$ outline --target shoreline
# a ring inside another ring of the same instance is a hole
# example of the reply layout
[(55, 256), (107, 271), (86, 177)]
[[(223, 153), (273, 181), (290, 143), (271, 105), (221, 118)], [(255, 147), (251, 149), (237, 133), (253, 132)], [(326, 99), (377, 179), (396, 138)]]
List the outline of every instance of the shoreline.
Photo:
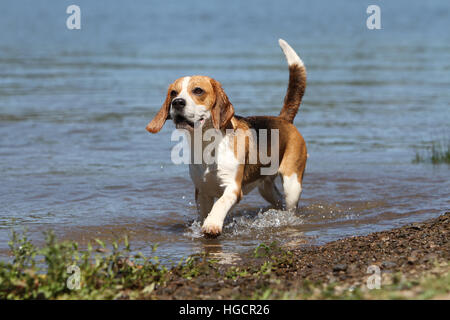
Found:
[[(356, 236), (342, 239), (318, 246), (310, 245), (287, 251), (277, 247), (264, 246), (255, 251), (264, 251), (255, 257), (242, 257), (242, 262), (230, 266), (208, 267), (212, 269), (194, 278), (185, 280), (181, 277), (175, 275), (167, 285), (156, 290), (153, 298), (166, 299), (238, 299), (256, 298), (275, 299), (285, 298), (289, 299), (306, 298), (314, 299), (325, 298), (370, 298), (380, 292), (368, 289), (366, 284), (369, 277), (375, 275), (374, 266), (380, 271), (381, 292), (384, 288), (392, 289), (392, 285), (416, 281), (430, 276), (447, 277), (446, 289), (443, 297), (450, 300), (450, 283), (448, 279), (450, 268), (450, 246), (448, 239), (450, 232), (450, 211), (437, 218), (363, 236)], [(416, 298), (421, 295), (417, 292), (413, 295), (405, 292), (403, 297), (400, 293), (399, 298)], [(215, 274), (220, 275), (222, 279), (215, 280)], [(236, 272), (230, 274), (230, 268)]]
[[(14, 234), (11, 243), (14, 263), (0, 262), (0, 299), (178, 299), (182, 300), (201, 299), (431, 299), (450, 299), (450, 245), (448, 239), (450, 232), (450, 211), (439, 217), (389, 230), (376, 232), (363, 236), (348, 237), (322, 245), (302, 245), (293, 249), (280, 246), (276, 243), (264, 244), (245, 254), (240, 254), (238, 259), (231, 263), (225, 264), (206, 253), (192, 255), (177, 265), (167, 268), (159, 262), (155, 245), (152, 256), (132, 254), (128, 238), (124, 238), (123, 244), (114, 242), (109, 246), (98, 239), (95, 250), (90, 244), (87, 250), (79, 250), (77, 242), (58, 241), (52, 232), (48, 233), (45, 247), (37, 248), (24, 235)], [(68, 266), (78, 268), (78, 281), (73, 272), (67, 271)]]

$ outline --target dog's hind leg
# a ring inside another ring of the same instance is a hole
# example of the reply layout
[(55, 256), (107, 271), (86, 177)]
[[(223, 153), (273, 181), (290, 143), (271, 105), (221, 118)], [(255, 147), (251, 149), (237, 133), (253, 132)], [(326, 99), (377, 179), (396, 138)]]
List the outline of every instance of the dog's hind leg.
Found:
[(281, 175), (283, 183), (284, 196), (286, 209), (289, 210), (293, 210), (297, 208), (298, 203), (300, 196), (302, 192), (302, 182), (305, 169), (307, 156), (306, 149), (306, 145), (300, 145), (302, 152), (298, 152), (300, 146), (295, 146), (295, 144), (291, 144), (293, 151), (286, 151), (285, 154), (287, 155), (282, 161), (279, 168), (279, 172)]
[(283, 188), (284, 192), (286, 209), (289, 210), (296, 210), (298, 203), (302, 190), (302, 184), (297, 173), (292, 173), (290, 176), (282, 175), (283, 183)]
[(271, 179), (265, 179), (258, 187), (259, 192), (263, 198), (271, 204), (277, 209), (282, 208), (282, 196), (275, 184), (275, 179), (269, 178)]

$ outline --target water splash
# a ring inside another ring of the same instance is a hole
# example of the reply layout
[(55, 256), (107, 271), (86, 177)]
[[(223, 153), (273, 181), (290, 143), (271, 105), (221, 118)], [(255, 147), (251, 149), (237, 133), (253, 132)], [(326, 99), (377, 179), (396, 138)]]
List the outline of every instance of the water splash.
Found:
[[(303, 219), (294, 212), (290, 211), (285, 211), (273, 209), (270, 209), (264, 212), (261, 210), (255, 214), (245, 214), (241, 216), (227, 217), (224, 223), (223, 234), (225, 236), (229, 235), (236, 236), (249, 235), (249, 232), (254, 232), (258, 233), (261, 231), (267, 231), (267, 229), (276, 229), (288, 227), (298, 226), (303, 224)], [(200, 221), (196, 220), (186, 227), (187, 229), (184, 235), (191, 238), (198, 238), (202, 237)]]
[(261, 210), (256, 216), (248, 215), (243, 216), (239, 217), (233, 217), (231, 222), (226, 225), (224, 229), (235, 234), (248, 233), (248, 229), (255, 230), (259, 230), (267, 228), (276, 228), (289, 227), (297, 225), (301, 225), (303, 221), (295, 212), (270, 209), (262, 213)]
[(188, 223), (186, 230), (183, 234), (185, 236), (192, 239), (199, 238), (203, 237), (201, 230), (201, 222), (197, 220), (195, 220), (191, 223)]

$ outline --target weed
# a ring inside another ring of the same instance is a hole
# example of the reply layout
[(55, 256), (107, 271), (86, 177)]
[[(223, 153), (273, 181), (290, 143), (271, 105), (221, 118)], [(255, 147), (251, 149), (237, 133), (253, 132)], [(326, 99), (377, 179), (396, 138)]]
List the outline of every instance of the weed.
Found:
[(445, 163), (446, 164), (450, 164), (450, 140), (445, 141), (444, 139), (441, 141), (436, 142), (434, 141), (430, 143), (432, 144), (420, 152), (416, 150), (416, 154), (414, 160), (413, 158), (413, 163), (424, 163), (441, 164)]

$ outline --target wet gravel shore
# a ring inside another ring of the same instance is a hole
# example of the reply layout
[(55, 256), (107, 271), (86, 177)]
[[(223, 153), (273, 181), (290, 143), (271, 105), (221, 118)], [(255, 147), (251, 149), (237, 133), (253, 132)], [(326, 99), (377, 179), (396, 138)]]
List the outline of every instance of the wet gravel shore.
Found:
[(396, 281), (395, 276), (407, 279), (419, 279), (428, 273), (448, 274), (449, 268), (450, 248), (448, 239), (450, 228), (450, 211), (440, 217), (420, 223), (409, 224), (403, 227), (362, 236), (346, 238), (320, 246), (305, 246), (287, 251), (282, 248), (263, 248), (264, 254), (251, 253), (241, 256), (241, 261), (233, 265), (223, 265), (209, 261), (204, 257), (199, 257), (190, 265), (192, 276), (186, 277), (186, 269), (182, 272), (173, 269), (166, 284), (155, 289), (151, 298), (164, 299), (215, 299), (248, 298), (288, 298), (308, 296), (314, 298), (314, 292), (321, 288), (332, 286), (336, 295), (336, 287), (342, 291), (352, 291), (356, 288), (364, 288), (368, 278), (374, 273), (368, 273), (369, 266), (380, 272), (382, 286)]

